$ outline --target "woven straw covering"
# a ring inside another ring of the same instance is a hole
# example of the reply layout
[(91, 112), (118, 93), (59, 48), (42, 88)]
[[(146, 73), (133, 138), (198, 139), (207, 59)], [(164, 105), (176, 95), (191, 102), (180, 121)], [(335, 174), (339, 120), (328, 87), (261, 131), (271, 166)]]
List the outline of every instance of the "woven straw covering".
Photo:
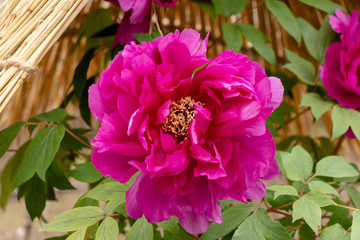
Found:
[[(122, 13), (118, 8), (99, 0), (59, 0), (55, 1), (41, 0), (10, 0), (0, 16), (0, 109), (1, 113), (0, 126), (4, 127), (18, 120), (25, 120), (31, 116), (58, 107), (66, 93), (71, 82), (76, 67), (83, 54), (84, 41), (74, 52), (73, 47), (78, 37), (78, 30), (87, 14), (93, 9), (110, 7), (114, 9), (114, 20), (120, 21)], [(275, 18), (265, 7), (265, 0), (249, 0), (242, 14), (226, 19), (221, 17), (214, 23), (210, 16), (196, 4), (186, 0), (179, 0), (173, 9), (165, 9), (157, 6), (155, 15), (159, 16), (159, 24), (164, 33), (173, 31), (177, 28), (193, 28), (199, 31), (204, 38), (206, 33), (210, 32), (208, 56), (213, 57), (226, 49), (221, 33), (221, 24), (227, 21), (234, 23), (250, 23), (261, 30), (269, 39), (276, 53), (278, 64), (277, 69), (275, 69), (257, 55), (249, 42), (244, 42), (241, 52), (260, 63), (266, 68), (273, 70), (280, 70), (285, 60), (284, 47), (303, 56), (308, 55), (303, 43), (300, 48), (294, 39), (286, 33)], [(285, 136), (294, 134), (315, 136), (329, 136), (331, 129), (330, 114), (325, 115), (315, 126), (310, 111), (291, 123), (281, 134)], [(290, 8), (296, 17), (304, 18), (316, 28), (320, 26), (326, 14), (319, 10), (306, 5), (297, 0), (283, 0)], [(360, 10), (360, 0), (334, 0), (349, 12), (354, 9)], [(351, 156), (360, 155), (359, 141), (353, 139), (344, 147), (344, 151)], [(96, 57), (92, 61), (89, 76), (100, 71), (103, 54), (97, 52)], [(294, 91), (295, 100), (286, 99), (298, 107), (302, 95), (306, 92), (306, 87), (300, 84)], [(27, 82), (29, 74), (34, 74)], [(152, 23), (154, 28), (156, 23)]]

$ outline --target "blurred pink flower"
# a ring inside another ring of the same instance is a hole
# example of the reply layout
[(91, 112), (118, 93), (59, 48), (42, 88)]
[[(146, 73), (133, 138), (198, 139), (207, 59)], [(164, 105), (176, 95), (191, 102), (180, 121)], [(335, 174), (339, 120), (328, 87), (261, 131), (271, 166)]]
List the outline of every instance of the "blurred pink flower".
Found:
[[(321, 77), (329, 96), (337, 100), (340, 105), (353, 109), (360, 110), (360, 24), (358, 12), (355, 9), (350, 16), (338, 9), (335, 12), (335, 16), (330, 16), (330, 24), (335, 31), (341, 34), (340, 41), (332, 43), (328, 48), (325, 57), (325, 65), (321, 67)], [(353, 138), (355, 137), (350, 128), (346, 136)]]
[[(115, 5), (120, 6), (125, 12), (116, 34), (114, 42), (113, 47), (120, 43), (121, 45), (128, 44), (132, 41), (136, 41), (135, 36), (134, 38), (133, 33), (139, 33), (148, 32), (150, 25), (150, 20), (151, 8), (152, 0), (107, 0)], [(164, 7), (170, 8), (174, 6), (177, 0), (155, 0), (156, 3)]]
[(265, 126), (265, 120), (281, 102), (283, 97), (283, 86), (278, 78), (266, 76), (263, 68), (258, 63), (248, 60), (247, 56), (229, 51), (224, 52), (212, 60), (206, 57), (207, 38), (201, 42), (199, 33), (191, 29), (186, 29), (181, 32), (177, 31), (141, 45), (129, 44), (120, 52), (101, 75), (97, 83), (89, 88), (89, 102), (91, 111), (102, 124), (92, 143), (95, 147), (92, 156), (94, 166), (105, 175), (125, 184), (135, 172), (141, 172), (126, 195), (126, 208), (130, 217), (139, 219), (143, 214), (151, 224), (177, 216), (181, 225), (191, 234), (206, 232), (210, 221), (221, 223), (221, 209), (218, 199), (235, 199), (246, 203), (248, 199), (262, 199), (266, 189), (261, 180), (269, 180), (278, 176), (279, 170), (274, 156), (275, 146), (271, 135)]

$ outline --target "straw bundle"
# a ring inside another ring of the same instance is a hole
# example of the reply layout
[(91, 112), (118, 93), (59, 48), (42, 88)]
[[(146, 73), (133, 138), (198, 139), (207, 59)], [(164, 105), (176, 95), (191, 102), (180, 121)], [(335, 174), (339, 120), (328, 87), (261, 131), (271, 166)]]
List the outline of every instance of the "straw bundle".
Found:
[(86, 4), (88, 0), (67, 0), (55, 1), (37, 0), (33, 1), (27, 0), (14, 0), (6, 3), (6, 7), (0, 16), (0, 51), (0, 69), (2, 69), (0, 73), (0, 114), (4, 108), (14, 94), (28, 77), (31, 74), (37, 71), (37, 65), (47, 52), (59, 38), (73, 20)]

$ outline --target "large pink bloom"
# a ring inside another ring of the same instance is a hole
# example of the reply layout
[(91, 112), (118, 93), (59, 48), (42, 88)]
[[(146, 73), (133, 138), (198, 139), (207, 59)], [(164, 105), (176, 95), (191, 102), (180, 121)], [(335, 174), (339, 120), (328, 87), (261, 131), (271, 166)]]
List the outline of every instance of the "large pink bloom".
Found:
[[(121, 7), (125, 12), (125, 13), (117, 31), (113, 45), (114, 46), (120, 43), (121, 45), (128, 44), (132, 41), (136, 41), (135, 36), (134, 38), (133, 33), (141, 33), (149, 31), (150, 23), (151, 5), (153, 0), (106, 0), (116, 5)], [(155, 0), (156, 3), (164, 7), (170, 8), (174, 6), (177, 0)]]
[[(360, 24), (358, 12), (354, 10), (351, 16), (348, 15), (338, 9), (334, 12), (336, 16), (330, 16), (330, 24), (335, 31), (341, 34), (340, 41), (333, 43), (328, 47), (325, 58), (325, 65), (321, 67), (321, 77), (330, 97), (335, 98), (339, 103), (341, 105), (348, 108), (360, 110)], [(350, 130), (346, 135), (350, 137), (355, 137)]]
[[(279, 79), (266, 76), (264, 70), (258, 63), (248, 60), (247, 56), (229, 51), (224, 52), (212, 60), (206, 58), (207, 38), (202, 42), (199, 33), (187, 28), (181, 32), (177, 31), (148, 43), (127, 45), (114, 59), (107, 70), (102, 73), (98, 82), (89, 88), (89, 100), (91, 111), (102, 124), (92, 144), (96, 147), (91, 156), (95, 167), (105, 175), (125, 184), (136, 171), (142, 171), (126, 195), (126, 206), (129, 216), (139, 219), (143, 214), (151, 224), (177, 216), (181, 225), (190, 233), (201, 233), (207, 230), (210, 221), (221, 223), (221, 210), (218, 199), (235, 199), (246, 203), (248, 199), (262, 199), (265, 193), (265, 187), (260, 180), (270, 180), (278, 175), (278, 167), (274, 158), (275, 146), (271, 135), (265, 126), (265, 120), (275, 108), (279, 106), (283, 96), (283, 87)], [(194, 73), (198, 67), (202, 68)]]

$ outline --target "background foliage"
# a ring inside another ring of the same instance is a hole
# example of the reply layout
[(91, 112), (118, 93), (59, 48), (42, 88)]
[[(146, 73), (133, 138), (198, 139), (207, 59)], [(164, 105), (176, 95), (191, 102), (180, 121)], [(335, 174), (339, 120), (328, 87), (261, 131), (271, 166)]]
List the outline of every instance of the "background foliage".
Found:
[[(52, 239), (117, 239), (120, 233), (126, 234), (126, 240), (139, 239), (246, 239), (360, 239), (360, 195), (357, 189), (359, 178), (359, 171), (356, 165), (348, 163), (344, 157), (337, 155), (346, 131), (351, 126), (356, 137), (360, 140), (360, 112), (342, 107), (328, 97), (319, 77), (319, 66), (323, 64), (327, 46), (338, 38), (332, 30), (326, 17), (318, 29), (302, 18), (297, 18), (283, 0), (267, 0), (263, 3), (280, 25), (299, 46), (305, 46), (308, 53), (300, 55), (285, 48), (287, 63), (279, 63), (274, 50), (265, 34), (251, 24), (227, 21), (221, 24), (222, 37), (229, 49), (239, 52), (242, 48), (245, 41), (251, 43), (256, 52), (270, 65), (268, 73), (281, 78), (285, 87), (286, 99), (293, 99), (292, 89), (296, 84), (307, 85), (307, 94), (302, 97), (300, 105), (302, 111), (298, 112), (292, 101), (286, 101), (267, 119), (267, 126), (271, 131), (277, 142), (276, 158), (283, 177), (281, 183), (268, 186), (266, 196), (259, 202), (245, 204), (230, 200), (221, 200), (223, 224), (212, 223), (207, 231), (198, 237), (190, 235), (178, 225), (178, 221), (174, 216), (171, 220), (151, 225), (143, 218), (135, 220), (128, 217), (125, 208), (125, 194), (134, 180), (134, 176), (127, 184), (122, 184), (104, 176), (93, 167), (90, 156), (92, 147), (87, 136), (88, 132), (95, 131), (88, 106), (88, 87), (95, 82), (99, 75), (87, 76), (90, 63), (99, 51), (106, 51), (105, 66), (124, 46), (111, 47), (118, 24), (112, 22), (110, 9), (98, 9), (89, 14), (80, 31), (80, 37), (74, 46), (76, 49), (82, 39), (86, 39), (86, 52), (76, 68), (69, 92), (59, 108), (35, 116), (25, 121), (16, 122), (0, 132), (0, 158), (4, 155), (22, 128), (26, 128), (29, 133), (29, 140), (9, 159), (1, 173), (1, 185), (0, 206), (5, 209), (10, 196), (17, 188), (17, 197), (25, 199), (27, 211), (32, 220), (37, 218), (46, 223), (51, 219), (44, 219), (42, 214), (48, 200), (56, 200), (56, 190), (70, 190), (75, 188), (68, 179), (88, 183), (90, 190), (77, 201), (74, 208), (60, 214), (43, 227), (40, 231), (65, 232), (64, 236)], [(308, 136), (281, 136), (281, 131), (289, 122), (308, 111), (312, 111), (314, 123), (325, 113), (330, 111), (333, 127), (331, 139), (324, 137), (315, 139)], [(228, 19), (243, 12), (248, 0), (192, 0), (200, 7), (207, 11), (213, 20)], [(72, 118), (65, 109), (70, 102), (78, 104), (82, 119), (87, 124), (87, 128), (72, 128), (69, 122)], [(342, 6), (328, 0), (297, 0), (320, 10), (324, 13), (332, 14), (336, 8), (343, 9)], [(134, 35), (139, 42), (150, 41), (159, 36), (160, 29), (152, 29), (151, 34), (141, 33)], [(80, 157), (86, 161), (78, 161)]]

